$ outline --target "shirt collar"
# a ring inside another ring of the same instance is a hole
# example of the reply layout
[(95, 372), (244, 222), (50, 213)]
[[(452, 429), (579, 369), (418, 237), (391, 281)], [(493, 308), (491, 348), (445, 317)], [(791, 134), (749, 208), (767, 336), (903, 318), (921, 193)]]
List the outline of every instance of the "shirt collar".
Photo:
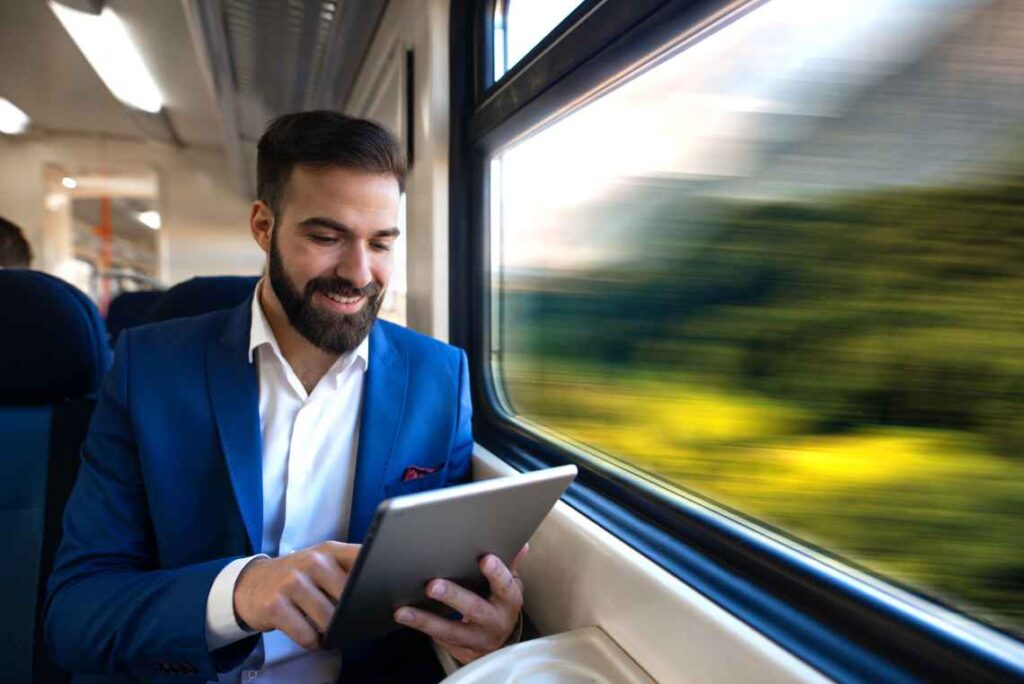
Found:
[(253, 363), (255, 350), (263, 344), (270, 344), (279, 355), (280, 351), (259, 302), (260, 296), (260, 290), (263, 280), (257, 282), (252, 298), (250, 334), (248, 357), (249, 362)]
[[(276, 357), (283, 363), (287, 364), (271, 328), (264, 314), (260, 301), (260, 289), (266, 278), (262, 278), (257, 282), (252, 299), (250, 335), (248, 354), (249, 363), (253, 362), (256, 349), (265, 344), (270, 345)], [(362, 360), (364, 371), (368, 369), (369, 352), (369, 335), (367, 335), (354, 351), (341, 356), (333, 366), (328, 370), (327, 375), (335, 374), (335, 382), (340, 381), (341, 372), (357, 360)]]

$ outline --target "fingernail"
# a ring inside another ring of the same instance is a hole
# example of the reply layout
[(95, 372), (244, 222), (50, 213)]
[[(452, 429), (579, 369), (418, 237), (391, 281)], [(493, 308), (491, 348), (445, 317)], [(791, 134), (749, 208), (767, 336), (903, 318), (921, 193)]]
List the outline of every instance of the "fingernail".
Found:
[(436, 582), (430, 587), (429, 592), (430, 596), (434, 598), (438, 598), (442, 597), (445, 593), (446, 589), (443, 582)]
[(412, 622), (413, 617), (412, 612), (406, 609), (400, 609), (396, 615), (396, 621), (403, 624), (408, 624)]
[(497, 558), (494, 556), (489, 556), (485, 562), (485, 569), (490, 570), (495, 570), (497, 567)]

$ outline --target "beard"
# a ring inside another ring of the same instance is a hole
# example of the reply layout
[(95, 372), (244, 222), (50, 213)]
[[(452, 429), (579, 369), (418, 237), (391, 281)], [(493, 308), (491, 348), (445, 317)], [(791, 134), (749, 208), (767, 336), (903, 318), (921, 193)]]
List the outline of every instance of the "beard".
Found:
[[(362, 288), (358, 288), (345, 278), (323, 276), (312, 279), (306, 284), (304, 291), (299, 290), (286, 272), (274, 231), (272, 235), (269, 259), (269, 281), (291, 325), (306, 339), (321, 350), (338, 355), (350, 353), (366, 338), (374, 323), (383, 300), (384, 287), (375, 281)], [(346, 297), (365, 297), (366, 301), (356, 313), (344, 314), (328, 310), (316, 305), (312, 299), (317, 292)]]

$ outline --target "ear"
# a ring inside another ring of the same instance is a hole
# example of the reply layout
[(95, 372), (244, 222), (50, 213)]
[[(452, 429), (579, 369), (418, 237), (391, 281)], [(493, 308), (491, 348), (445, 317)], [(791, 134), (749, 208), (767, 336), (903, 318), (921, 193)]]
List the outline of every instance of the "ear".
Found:
[(274, 228), (275, 222), (275, 217), (269, 206), (259, 200), (253, 202), (250, 211), (249, 222), (250, 230), (255, 241), (265, 253), (269, 253), (271, 241), (271, 232)]

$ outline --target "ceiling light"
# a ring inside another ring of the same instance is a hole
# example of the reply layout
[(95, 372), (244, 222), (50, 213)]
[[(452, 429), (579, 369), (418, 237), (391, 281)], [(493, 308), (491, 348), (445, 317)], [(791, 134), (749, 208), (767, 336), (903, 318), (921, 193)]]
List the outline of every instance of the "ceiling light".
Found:
[(105, 8), (98, 16), (72, 9), (51, 0), (49, 5), (91, 65), (114, 96), (125, 104), (150, 113), (157, 113), (163, 105), (162, 96), (120, 18), (111, 9)]
[(61, 181), (64, 188), (70, 189), (75, 189), (78, 185), (77, 181), (71, 177), (65, 177)]
[(0, 133), (12, 135), (23, 133), (27, 129), (30, 119), (25, 113), (12, 103), (4, 98), (0, 98)]
[(158, 211), (145, 211), (137, 214), (137, 219), (142, 223), (152, 229), (157, 230), (161, 228), (161, 217)]

